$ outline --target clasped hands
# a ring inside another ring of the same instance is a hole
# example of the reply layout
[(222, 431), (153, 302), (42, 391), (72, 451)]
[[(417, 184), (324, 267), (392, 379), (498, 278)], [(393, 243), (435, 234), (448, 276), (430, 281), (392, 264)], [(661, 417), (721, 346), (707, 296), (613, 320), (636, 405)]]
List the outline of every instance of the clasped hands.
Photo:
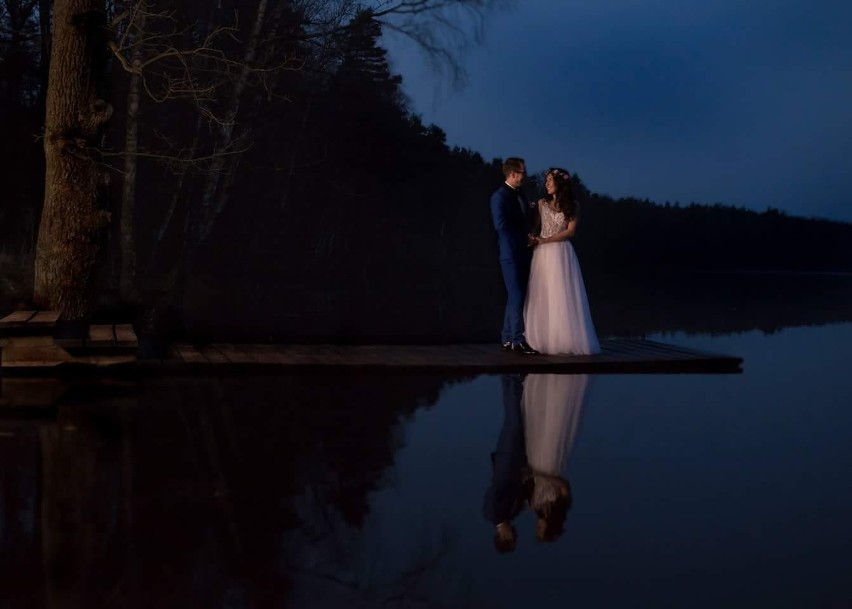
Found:
[(541, 237), (532, 234), (528, 234), (528, 245), (529, 247), (533, 247), (542, 243), (542, 241)]

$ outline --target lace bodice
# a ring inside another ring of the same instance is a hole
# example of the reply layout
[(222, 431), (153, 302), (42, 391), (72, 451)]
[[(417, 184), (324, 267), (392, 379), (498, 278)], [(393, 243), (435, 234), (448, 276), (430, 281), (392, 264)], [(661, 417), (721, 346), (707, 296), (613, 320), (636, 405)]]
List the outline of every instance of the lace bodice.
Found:
[(549, 205), (541, 201), (539, 206), (541, 217), (541, 237), (549, 237), (563, 230), (567, 227), (567, 222), (563, 212), (557, 212), (551, 209)]

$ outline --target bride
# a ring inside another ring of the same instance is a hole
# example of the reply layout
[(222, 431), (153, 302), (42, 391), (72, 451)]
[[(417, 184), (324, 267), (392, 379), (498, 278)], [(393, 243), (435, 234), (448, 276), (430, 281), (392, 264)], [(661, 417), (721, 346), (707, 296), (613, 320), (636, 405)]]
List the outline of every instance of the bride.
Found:
[(536, 514), (536, 536), (539, 541), (547, 542), (556, 540), (562, 534), (567, 512), (570, 508), (573, 500), (570, 484), (565, 476), (568, 459), (572, 451), (590, 383), (589, 375), (529, 374), (523, 384), (522, 408), (527, 460), (532, 486), (528, 501), (530, 507)]
[(546, 354), (571, 354), (582, 355), (600, 353), (600, 348), (591, 317), (583, 279), (575, 251), (570, 241), (576, 230), (580, 205), (574, 201), (568, 171), (558, 168), (547, 169), (545, 185), (548, 196), (539, 200), (538, 205), (541, 221), (541, 234), (535, 238), (536, 245), (533, 254), (524, 313), (527, 341), (534, 349)]

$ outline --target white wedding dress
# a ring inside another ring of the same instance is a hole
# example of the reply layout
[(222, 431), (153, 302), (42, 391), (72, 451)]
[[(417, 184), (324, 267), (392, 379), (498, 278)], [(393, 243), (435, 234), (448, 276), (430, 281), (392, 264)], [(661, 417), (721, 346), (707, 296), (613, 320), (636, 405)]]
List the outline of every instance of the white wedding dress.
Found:
[(553, 478), (563, 478), (569, 457), (573, 447), (590, 380), (589, 375), (529, 374), (524, 381), (522, 406), (528, 465), (536, 480), (531, 504), (538, 505), (554, 500), (559, 492), (559, 486), (553, 483)]
[[(527, 295), (524, 310), (526, 340), (531, 346), (544, 354), (568, 354), (583, 355), (599, 353), (600, 347), (591, 316), (585, 288), (580, 268), (574, 248), (569, 240), (537, 245), (533, 253)], [(564, 214), (553, 210), (545, 203), (539, 202), (541, 218), (541, 237), (548, 237), (565, 229), (567, 224)]]

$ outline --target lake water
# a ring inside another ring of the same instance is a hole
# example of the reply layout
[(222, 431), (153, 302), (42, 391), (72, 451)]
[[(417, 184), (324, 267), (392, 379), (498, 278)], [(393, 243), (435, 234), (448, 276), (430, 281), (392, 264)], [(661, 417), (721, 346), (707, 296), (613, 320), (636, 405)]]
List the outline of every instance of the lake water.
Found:
[[(541, 399), (564, 403), (571, 416), (556, 415), (527, 445), (559, 447), (574, 500), (558, 539), (548, 543), (536, 541), (534, 514), (527, 508), (514, 520), (518, 541), (514, 552), (496, 552), (492, 526), (483, 515), (484, 496), (492, 478), (492, 457), (505, 424), (504, 379), (497, 375), (446, 378), (434, 375), (292, 375), (206, 379), (169, 378), (98, 384), (3, 379), (0, 433), (0, 607), (516, 607), (543, 603), (580, 607), (852, 607), (852, 377), (849, 366), (852, 322), (820, 320), (820, 325), (775, 325), (771, 330), (666, 332), (647, 335), (656, 340), (745, 358), (741, 375), (604, 375), (564, 378)], [(529, 388), (549, 379), (530, 375), (520, 380)]]

